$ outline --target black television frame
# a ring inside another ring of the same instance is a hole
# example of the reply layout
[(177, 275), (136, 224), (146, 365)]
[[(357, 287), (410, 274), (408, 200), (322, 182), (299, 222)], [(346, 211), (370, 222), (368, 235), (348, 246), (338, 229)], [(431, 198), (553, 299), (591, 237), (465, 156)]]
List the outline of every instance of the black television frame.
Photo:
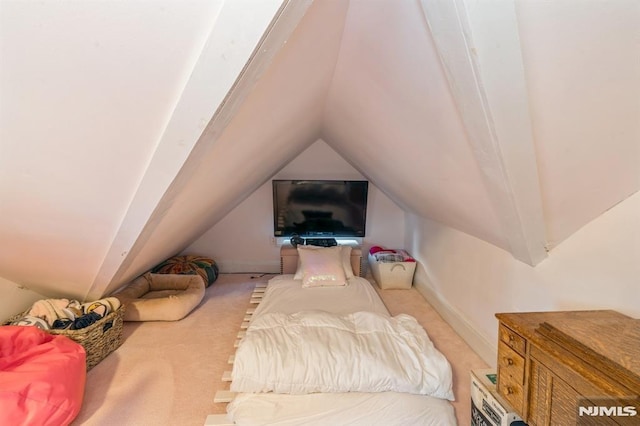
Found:
[[(272, 186), (273, 233), (275, 237), (289, 237), (296, 234), (304, 238), (361, 238), (365, 237), (366, 233), (367, 214), (368, 206), (368, 196), (369, 182), (366, 180), (342, 179), (272, 179)], [(302, 233), (289, 231), (279, 228), (278, 223), (278, 209), (279, 211), (277, 188), (277, 184), (287, 183), (292, 186), (298, 183), (308, 183), (320, 185), (333, 185), (341, 182), (348, 184), (363, 185), (363, 197), (358, 206), (361, 207), (361, 217), (358, 217), (362, 224), (362, 230), (356, 230), (356, 232), (316, 232)]]

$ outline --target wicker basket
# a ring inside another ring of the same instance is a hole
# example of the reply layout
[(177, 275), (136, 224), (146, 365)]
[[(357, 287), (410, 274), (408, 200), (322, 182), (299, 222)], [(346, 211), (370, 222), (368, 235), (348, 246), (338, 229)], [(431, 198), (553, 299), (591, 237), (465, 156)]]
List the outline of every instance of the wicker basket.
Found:
[[(86, 370), (88, 371), (100, 362), (108, 355), (116, 349), (122, 344), (123, 318), (125, 309), (123, 304), (119, 308), (87, 327), (75, 330), (65, 329), (55, 329), (45, 330), (51, 334), (66, 336), (83, 346), (86, 353)], [(5, 324), (9, 324), (25, 315), (21, 314), (9, 319)]]

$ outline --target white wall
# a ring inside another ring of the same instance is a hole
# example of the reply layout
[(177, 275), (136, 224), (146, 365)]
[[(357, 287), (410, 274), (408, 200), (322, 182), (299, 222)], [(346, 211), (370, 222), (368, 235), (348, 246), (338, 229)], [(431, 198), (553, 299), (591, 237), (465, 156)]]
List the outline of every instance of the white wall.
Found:
[(2, 296), (0, 299), (0, 324), (10, 317), (26, 310), (36, 301), (45, 298), (44, 296), (40, 294), (20, 286), (17, 284), (0, 277), (0, 293)]
[(640, 189), (640, 2), (633, 0), (595, 1), (554, 0), (550, 1), (517, 1), (516, 6), (522, 51), (538, 158), (538, 165), (546, 226), (548, 246), (553, 247), (612, 206)]
[(412, 215), (407, 220), (407, 245), (419, 262), (414, 283), (488, 362), (495, 364), (495, 350), (497, 339), (497, 323), (493, 315), (498, 312), (596, 309), (613, 309), (634, 317), (640, 317), (640, 287), (638, 283), (640, 269), (640, 193), (636, 193), (581, 229), (550, 252), (549, 257), (534, 268), (518, 261), (507, 252), (476, 238), (423, 218)]
[(0, 215), (0, 276), (46, 293), (64, 293), (82, 298), (101, 264), (168, 120), (223, 2), (196, 0), (181, 2), (160, 0), (152, 4), (144, 1), (112, 2), (1, 2), (0, 25), (2, 68), (0, 75), (0, 197), (2, 204)]
[[(279, 272), (279, 248), (273, 244), (273, 213), (271, 180), (263, 185), (183, 252), (212, 256), (218, 263), (223, 272)], [(318, 140), (275, 175), (273, 179), (363, 179), (362, 175), (343, 159), (322, 140)], [(404, 242), (405, 215), (403, 211), (391, 201), (377, 188), (371, 183), (369, 187), (366, 236), (363, 241), (363, 247), (366, 251), (371, 245), (382, 245), (390, 247), (401, 247)]]
[[(139, 257), (130, 254), (142, 231), (148, 228), (149, 218), (188, 157), (206, 125), (228, 93), (282, 4), (282, 0), (254, 1), (171, 0), (112, 2), (100, 0), (87, 2), (0, 2), (0, 27), (2, 70), (0, 74), (0, 195), (0, 276), (51, 297), (63, 295), (83, 300), (101, 297), (124, 261)], [(169, 247), (165, 244), (154, 250), (156, 262), (161, 260), (161, 250), (179, 251), (184, 245)]]

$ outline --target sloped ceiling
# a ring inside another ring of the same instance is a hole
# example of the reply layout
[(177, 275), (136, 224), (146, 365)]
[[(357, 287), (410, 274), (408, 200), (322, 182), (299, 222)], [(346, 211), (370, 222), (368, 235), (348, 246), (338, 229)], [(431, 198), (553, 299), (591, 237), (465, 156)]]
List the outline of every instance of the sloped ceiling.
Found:
[(427, 24), (418, 2), (380, 2), (352, 1), (336, 71), (327, 102), (323, 139), (355, 165), (380, 188), (404, 208), (477, 236), (503, 248), (509, 248), (491, 203), (477, 159), (472, 151)]
[(466, 2), (392, 1), (239, 1), (229, 2), (206, 1), (2, 3), (2, 56), (0, 134), (0, 276), (41, 292), (92, 299), (102, 296), (192, 242), (320, 136), (402, 208), (492, 243), (535, 265), (544, 253), (598, 215), (640, 188), (640, 66), (637, 53), (640, 45), (640, 7), (635, 1), (591, 2), (576, 9), (574, 1)]

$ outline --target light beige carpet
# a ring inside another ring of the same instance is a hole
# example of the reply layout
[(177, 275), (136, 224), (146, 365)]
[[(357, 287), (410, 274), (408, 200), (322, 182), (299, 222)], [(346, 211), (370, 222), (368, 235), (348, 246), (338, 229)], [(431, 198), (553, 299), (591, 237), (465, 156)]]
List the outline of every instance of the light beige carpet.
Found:
[[(248, 299), (257, 282), (266, 282), (272, 275), (222, 274), (214, 284), (207, 289), (204, 300), (190, 315), (178, 322), (125, 323), (123, 345), (88, 372), (83, 408), (72, 425), (191, 426), (203, 425), (208, 414), (225, 413), (226, 404), (212, 403), (217, 390), (228, 389), (228, 384), (221, 382), (222, 374), (231, 367), (227, 362), (234, 351), (233, 345), (246, 310), (251, 306)], [(454, 405), (460, 426), (470, 424), (469, 370), (488, 367), (451, 329), (415, 289), (378, 291), (392, 314), (405, 313), (415, 316), (425, 328), (436, 346), (451, 362), (454, 374), (454, 390), (457, 400)]]

